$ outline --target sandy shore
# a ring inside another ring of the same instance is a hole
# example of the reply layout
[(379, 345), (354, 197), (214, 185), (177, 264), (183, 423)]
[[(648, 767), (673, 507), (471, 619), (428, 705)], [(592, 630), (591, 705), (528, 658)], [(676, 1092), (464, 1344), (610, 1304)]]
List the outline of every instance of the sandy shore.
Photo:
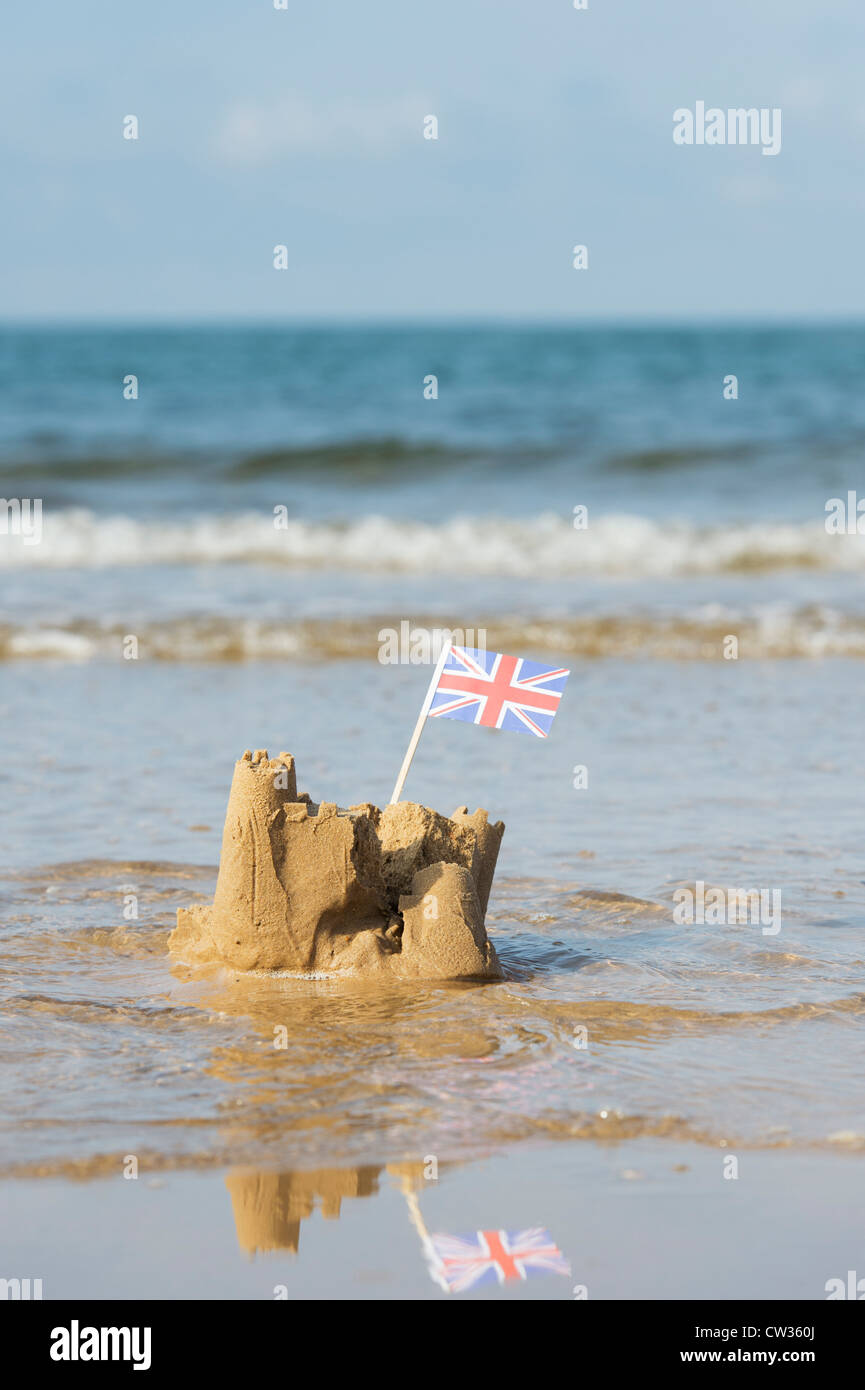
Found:
[(478, 1288), (455, 1297), (574, 1300), (574, 1285), (584, 1285), (591, 1299), (826, 1299), (826, 1282), (862, 1266), (862, 1241), (849, 1216), (860, 1199), (860, 1164), (853, 1156), (779, 1152), (740, 1153), (738, 1179), (723, 1178), (724, 1153), (691, 1146), (647, 1141), (610, 1146), (564, 1144), (521, 1150), (480, 1163), (441, 1169), (438, 1180), (405, 1182), (399, 1172), (373, 1166), (265, 1176), (251, 1172), (173, 1173), (77, 1183), (53, 1180), (0, 1183), (0, 1223), (4, 1232), (2, 1277), (42, 1278), (44, 1298), (273, 1299), (278, 1287), (288, 1299), (423, 1299), (448, 1297), (429, 1276), (403, 1189), (414, 1185), (421, 1218), (430, 1232), (466, 1233), (481, 1228), (545, 1226), (572, 1266), (572, 1276), (547, 1276)]

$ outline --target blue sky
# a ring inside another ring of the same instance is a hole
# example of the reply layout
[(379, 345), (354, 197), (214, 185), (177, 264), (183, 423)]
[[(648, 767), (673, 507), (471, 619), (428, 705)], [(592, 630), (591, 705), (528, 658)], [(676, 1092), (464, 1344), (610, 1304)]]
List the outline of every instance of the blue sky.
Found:
[[(269, 0), (83, 0), (18, 6), (4, 22), (0, 58), (0, 156), (6, 193), (0, 238), (0, 315), (7, 319), (147, 319), (633, 318), (822, 317), (865, 313), (865, 279), (862, 275), (865, 7), (851, 0), (817, 4), (797, 0), (591, 0), (585, 12), (568, 0), (293, 0), (283, 12)], [(751, 147), (679, 147), (672, 142), (672, 112), (699, 100), (718, 106), (782, 107), (784, 144), (774, 159)], [(132, 113), (141, 120), (138, 142), (122, 139), (122, 119)], [(573, 244), (589, 245), (589, 270), (572, 270)], [(423, 117), (432, 112), (439, 120), (439, 141), (422, 139)], [(290, 269), (272, 269), (272, 247), (289, 247)]]

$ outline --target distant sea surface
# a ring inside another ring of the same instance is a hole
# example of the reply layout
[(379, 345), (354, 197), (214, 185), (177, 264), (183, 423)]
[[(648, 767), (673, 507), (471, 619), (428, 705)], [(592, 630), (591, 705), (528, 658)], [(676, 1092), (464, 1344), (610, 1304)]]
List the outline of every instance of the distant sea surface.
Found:
[[(242, 659), (369, 655), (379, 624), (396, 616), (469, 628), (498, 626), (508, 641), (590, 656), (646, 654), (683, 659), (703, 658), (733, 629), (754, 655), (865, 656), (865, 549), (858, 537), (826, 535), (825, 502), (856, 486), (865, 442), (865, 328), (682, 329), (458, 328), (184, 328), (0, 329), (0, 493), (43, 500), (42, 543), (1, 538), (0, 658), (58, 656), (82, 660), (117, 653), (121, 635), (134, 630), (160, 659)], [(137, 377), (138, 399), (123, 399), (124, 379)], [(574, 529), (574, 507), (589, 509), (586, 529)], [(738, 380), (738, 400), (724, 399), (724, 380)], [(423, 396), (430, 377), (437, 378), (437, 400)]]

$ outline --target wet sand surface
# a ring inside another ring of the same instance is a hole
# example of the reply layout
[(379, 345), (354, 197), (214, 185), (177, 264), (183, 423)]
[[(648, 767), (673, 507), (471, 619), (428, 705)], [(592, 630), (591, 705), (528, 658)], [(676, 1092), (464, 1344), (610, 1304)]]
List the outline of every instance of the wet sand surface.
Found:
[[(412, 770), (412, 795), (445, 807), (470, 798), (508, 823), (486, 922), (506, 978), (484, 984), (412, 982), (374, 991), (348, 981), (265, 980), (173, 963), (166, 948), (179, 906), (212, 900), (229, 768), (239, 746), (298, 747), (316, 791), (343, 806), (387, 794), (398, 758), (394, 708), (409, 708), (424, 672), (351, 663), (236, 665), (212, 669), (168, 663), (69, 666), (19, 662), (1, 670), (0, 707), (19, 741), (3, 768), (5, 861), (0, 890), (0, 1175), (6, 1212), (2, 1277), (43, 1277), (58, 1292), (269, 1296), (271, 1263), (295, 1292), (434, 1297), (404, 1195), (386, 1168), (438, 1158), (440, 1181), (417, 1196), (429, 1228), (457, 1234), (486, 1227), (544, 1226), (595, 1296), (821, 1296), (826, 1280), (862, 1266), (857, 1218), (865, 1120), (859, 1044), (863, 1019), (861, 776), (850, 736), (861, 706), (858, 662), (602, 663), (582, 665), (546, 743), (431, 722)], [(299, 1255), (261, 1255), (250, 1271), (240, 1254), (226, 1174), (360, 1170), (376, 1172), (380, 1196), (343, 1199), (339, 1224), (302, 1216)], [(676, 923), (673, 894), (695, 882), (782, 891), (778, 933), (750, 924)], [(550, 1277), (526, 1283), (524, 1296), (570, 1297), (567, 1280)], [(139, 1158), (138, 1182), (122, 1179), (125, 1155)], [(573, 788), (574, 765), (589, 766), (588, 791)], [(722, 1177), (723, 1156), (739, 1157), (740, 1177)]]
[(724, 1155), (686, 1145), (645, 1141), (612, 1145), (536, 1146), (441, 1170), (435, 1182), (378, 1167), (282, 1172), (245, 1169), (69, 1183), (51, 1180), (0, 1183), (4, 1270), (43, 1281), (43, 1298), (424, 1299), (449, 1297), (431, 1278), (405, 1193), (411, 1190), (429, 1232), (469, 1233), (482, 1228), (545, 1226), (571, 1266), (571, 1274), (491, 1280), (456, 1296), (461, 1298), (602, 1299), (826, 1299), (826, 1283), (862, 1266), (862, 1234), (849, 1215), (860, 1203), (859, 1163), (847, 1157), (764, 1152), (741, 1155), (738, 1180), (723, 1178)]

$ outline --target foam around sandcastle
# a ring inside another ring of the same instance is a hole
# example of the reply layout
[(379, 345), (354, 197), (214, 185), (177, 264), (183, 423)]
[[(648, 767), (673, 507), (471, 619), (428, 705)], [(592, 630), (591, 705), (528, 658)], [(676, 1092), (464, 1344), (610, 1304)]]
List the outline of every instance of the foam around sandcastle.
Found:
[(271, 760), (265, 750), (246, 752), (235, 768), (226, 817), (214, 904), (181, 909), (168, 949), (191, 964), (218, 961), (242, 971), (391, 976), (420, 979), (501, 978), (501, 969), (483, 923), (504, 825), (489, 822), (485, 811), (460, 808), (449, 818), (416, 803), (398, 802), (382, 810), (367, 802), (344, 810), (331, 803), (314, 804), (306, 793), (298, 795), (294, 759), (286, 752)]

